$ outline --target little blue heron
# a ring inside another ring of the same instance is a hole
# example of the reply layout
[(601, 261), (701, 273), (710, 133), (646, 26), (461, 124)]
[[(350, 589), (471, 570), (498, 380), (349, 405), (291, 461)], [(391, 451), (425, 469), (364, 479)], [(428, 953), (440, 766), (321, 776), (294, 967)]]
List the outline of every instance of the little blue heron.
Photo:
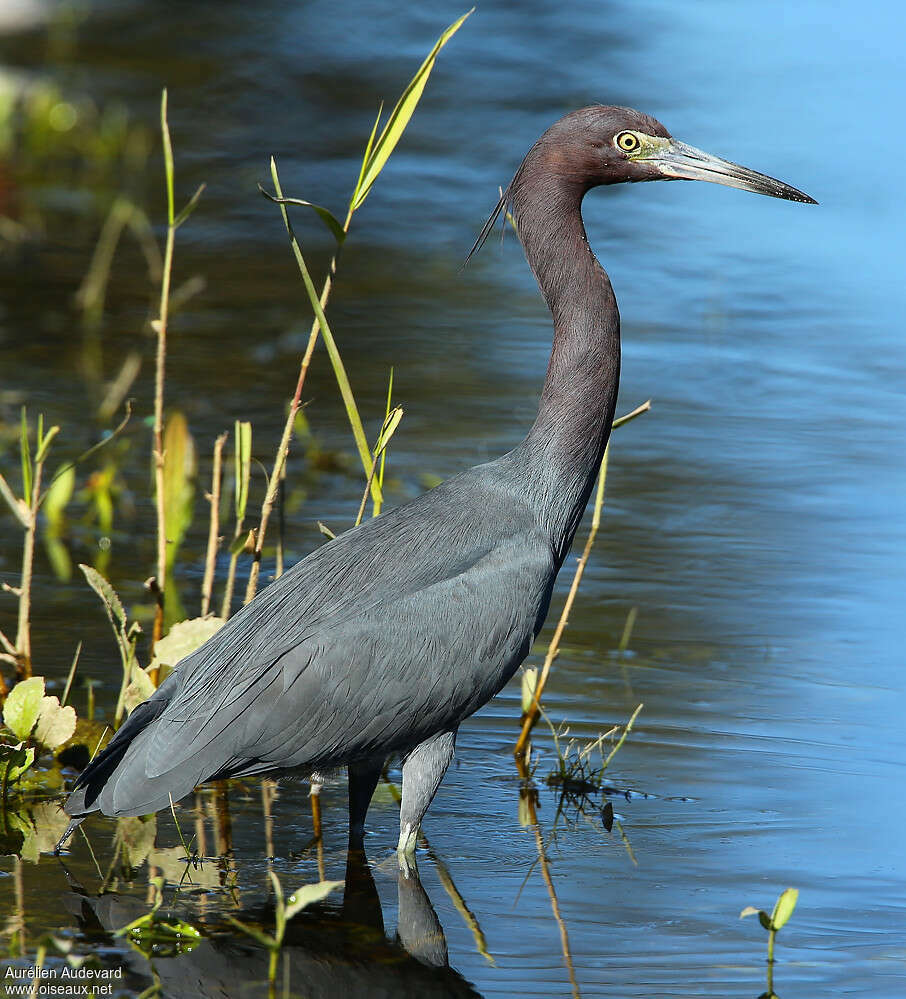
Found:
[(135, 709), (104, 751), (81, 773), (64, 808), (73, 819), (61, 845), (82, 818), (95, 810), (114, 817), (151, 813), (179, 800), (203, 782), (251, 775), (293, 772), (304, 775), (348, 766), (350, 843), (361, 845), (368, 806), (388, 756), (403, 758), (399, 853), (413, 852), (419, 826), (451, 760), (459, 724), (501, 690), (525, 658), (544, 622), (555, 583), (590, 495), (614, 418), (620, 363), (619, 314), (611, 283), (588, 244), (581, 214), (582, 197), (594, 186), (626, 182), (681, 179), (709, 181), (792, 201), (815, 203), (810, 197), (774, 179), (677, 142), (657, 120), (634, 110), (596, 105), (568, 114), (549, 128), (531, 148), (472, 248), (479, 249), (503, 208), (510, 207), (528, 261), (554, 318), (553, 346), (536, 420), (524, 440), (505, 456), (463, 472), (413, 500), (340, 536), (316, 550), (265, 589), (199, 649), (183, 659), (152, 696)]

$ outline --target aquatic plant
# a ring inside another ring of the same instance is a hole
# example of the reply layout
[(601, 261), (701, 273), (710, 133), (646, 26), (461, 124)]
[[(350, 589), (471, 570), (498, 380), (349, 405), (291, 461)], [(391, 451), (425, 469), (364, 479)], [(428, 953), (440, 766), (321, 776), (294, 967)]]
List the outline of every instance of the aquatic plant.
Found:
[(776, 935), (779, 931), (790, 919), (795, 909), (799, 893), (797, 888), (787, 888), (779, 896), (770, 915), (766, 911), (750, 905), (745, 907), (740, 913), (740, 918), (745, 918), (751, 915), (757, 915), (759, 922), (768, 933), (767, 956), (767, 992), (759, 999), (777, 999), (773, 989), (774, 946)]
[[(17, 498), (5, 479), (0, 473), (0, 494), (23, 527), (24, 535), (19, 587), (3, 586), (18, 599), (18, 621), (15, 643), (0, 631), (0, 662), (6, 662), (14, 666), (17, 679), (29, 678), (32, 672), (31, 633), (30, 624), (32, 581), (35, 541), (39, 509), (44, 499), (41, 490), (44, 467), (53, 441), (60, 429), (57, 425), (44, 432), (44, 414), (39, 414), (36, 427), (34, 452), (30, 447), (27, 411), (23, 405), (21, 412), (20, 449), (22, 484), (22, 497)], [(6, 695), (7, 687), (0, 670), (0, 701)]]
[(231, 916), (227, 917), (229, 921), (244, 933), (264, 946), (269, 952), (269, 982), (272, 993), (275, 986), (278, 963), (288, 921), (309, 906), (323, 900), (334, 890), (344, 886), (344, 881), (323, 881), (303, 886), (285, 899), (280, 880), (272, 870), (268, 872), (275, 899), (275, 927), (273, 935), (251, 926)]

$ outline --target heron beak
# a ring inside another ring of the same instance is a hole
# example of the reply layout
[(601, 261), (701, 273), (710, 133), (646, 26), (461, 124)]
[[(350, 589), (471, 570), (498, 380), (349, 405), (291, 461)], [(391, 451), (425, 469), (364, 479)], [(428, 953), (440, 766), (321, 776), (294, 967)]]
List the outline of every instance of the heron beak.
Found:
[(679, 141), (670, 138), (654, 156), (644, 158), (656, 165), (664, 178), (705, 181), (795, 202), (818, 204), (815, 200), (806, 194), (778, 180), (731, 162), (718, 158)]

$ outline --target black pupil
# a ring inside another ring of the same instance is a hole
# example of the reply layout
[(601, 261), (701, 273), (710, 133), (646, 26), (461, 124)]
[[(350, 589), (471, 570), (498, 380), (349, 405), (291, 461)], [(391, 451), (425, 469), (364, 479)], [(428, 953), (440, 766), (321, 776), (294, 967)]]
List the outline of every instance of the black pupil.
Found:
[(631, 135), (627, 135), (623, 137), (622, 143), (625, 149), (631, 149), (635, 143), (635, 138)]

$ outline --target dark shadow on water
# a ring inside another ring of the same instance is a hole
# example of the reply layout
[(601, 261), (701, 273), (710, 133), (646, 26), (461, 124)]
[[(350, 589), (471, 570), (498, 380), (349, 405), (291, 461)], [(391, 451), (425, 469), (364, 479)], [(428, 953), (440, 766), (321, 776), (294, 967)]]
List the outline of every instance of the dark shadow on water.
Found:
[[(275, 994), (330, 999), (349, 996), (476, 997), (481, 994), (449, 965), (444, 930), (414, 868), (398, 875), (398, 914), (396, 934), (392, 939), (386, 932), (381, 903), (367, 859), (361, 852), (351, 851), (347, 857), (345, 889), (341, 909), (328, 905), (315, 906), (289, 922), (282, 949)], [(205, 938), (193, 951), (175, 956), (146, 958), (135, 949), (123, 955), (124, 985), (139, 991), (158, 981), (163, 996), (196, 999), (268, 995), (268, 951), (253, 941), (242, 938), (232, 926), (208, 925)], [(78, 922), (79, 931), (98, 954), (107, 946), (121, 946), (113, 933), (148, 910), (139, 900), (112, 893), (93, 896), (73, 884), (73, 891), (64, 904)], [(275, 908), (270, 903), (240, 911), (236, 916), (245, 924), (273, 928)]]

